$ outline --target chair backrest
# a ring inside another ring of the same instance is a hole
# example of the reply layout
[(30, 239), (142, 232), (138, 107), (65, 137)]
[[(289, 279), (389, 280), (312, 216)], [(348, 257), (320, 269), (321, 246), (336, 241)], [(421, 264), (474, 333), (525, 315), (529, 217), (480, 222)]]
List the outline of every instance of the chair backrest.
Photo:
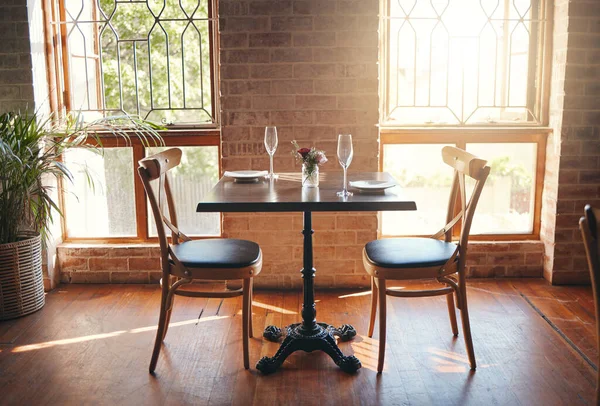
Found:
[[(580, 218), (579, 225), (583, 238), (592, 286), (595, 306), (597, 337), (597, 344), (600, 345), (600, 325), (599, 321), (600, 313), (600, 246), (600, 209), (593, 209), (590, 205), (586, 205), (584, 212), (584, 217)], [(596, 404), (600, 404), (600, 374), (597, 375), (596, 392)]]
[[(439, 238), (443, 236), (446, 241), (451, 242), (453, 229), (457, 226), (461, 227), (460, 233), (459, 248), (461, 254), (464, 261), (467, 246), (473, 217), (482, 190), (490, 171), (490, 167), (486, 165), (487, 161), (456, 147), (447, 146), (442, 149), (442, 155), (443, 161), (454, 169), (454, 175), (451, 190), (446, 222), (446, 226), (432, 237)], [(476, 181), (469, 200), (467, 202), (465, 182), (465, 176), (468, 176)], [(460, 207), (456, 206), (460, 203)]]
[[(165, 225), (171, 230), (172, 244), (178, 244), (180, 239), (185, 240), (190, 240), (177, 228), (177, 217), (169, 181), (167, 175), (168, 171), (179, 165), (181, 160), (182, 152), (179, 148), (172, 148), (145, 158), (139, 161), (138, 173), (141, 179), (149, 201), (155, 222), (162, 255), (164, 260), (168, 257), (169, 249), (168, 242), (165, 231)], [(155, 191), (151, 186), (150, 182), (158, 180), (158, 186)], [(168, 209), (169, 218), (166, 217), (163, 210), (165, 203)], [(163, 202), (163, 194), (165, 197), (166, 202)]]

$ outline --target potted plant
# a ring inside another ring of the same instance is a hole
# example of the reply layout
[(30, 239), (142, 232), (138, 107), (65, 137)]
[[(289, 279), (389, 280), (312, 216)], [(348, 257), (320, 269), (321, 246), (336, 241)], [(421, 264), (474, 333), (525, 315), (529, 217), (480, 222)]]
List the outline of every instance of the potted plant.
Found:
[[(151, 140), (160, 141), (156, 126), (145, 121), (127, 116), (109, 117), (86, 123), (79, 117), (68, 116), (65, 120), (42, 119), (36, 114), (5, 113), (0, 116), (0, 320), (15, 318), (37, 311), (44, 305), (44, 290), (42, 270), (42, 246), (48, 240), (54, 212), (62, 215), (60, 208), (51, 195), (56, 188), (49, 185), (48, 178), (55, 178), (60, 189), (61, 180), (72, 181), (73, 177), (69, 169), (63, 162), (64, 153), (78, 147), (102, 154), (101, 133), (111, 134), (130, 141), (130, 134), (136, 135), (146, 144)], [(85, 172), (89, 182), (93, 182), (90, 173)]]

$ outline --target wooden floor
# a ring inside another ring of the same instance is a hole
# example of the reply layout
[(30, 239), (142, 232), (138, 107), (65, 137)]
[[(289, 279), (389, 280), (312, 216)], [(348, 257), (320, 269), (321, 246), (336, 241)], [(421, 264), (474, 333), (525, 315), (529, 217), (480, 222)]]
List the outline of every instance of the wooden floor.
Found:
[[(469, 371), (463, 339), (452, 337), (444, 298), (388, 298), (388, 341), (385, 370), (379, 377), (375, 373), (378, 339), (366, 337), (370, 296), (368, 292), (317, 292), (318, 321), (354, 324), (359, 334), (353, 342), (339, 343), (344, 353), (355, 353), (364, 366), (355, 376), (342, 373), (324, 353), (298, 353), (291, 356), (278, 373), (264, 377), (253, 368), (248, 372), (242, 367), (241, 316), (241, 298), (222, 300), (177, 297), (171, 327), (160, 357), (155, 378), (147, 373), (158, 314), (159, 288), (155, 286), (67, 285), (48, 294), (45, 309), (18, 321), (0, 322), (0, 404), (38, 405), (91, 404), (124, 404), (147, 405), (159, 404), (352, 405), (429, 405), (484, 405), (521, 404), (525, 405), (592, 404), (595, 372), (590, 362), (596, 360), (593, 307), (590, 288), (553, 288), (540, 280), (470, 280), (469, 295), (471, 319), (478, 368), (476, 372)], [(264, 355), (273, 355), (278, 345), (261, 339), (261, 331), (266, 324), (287, 325), (300, 319), (301, 294), (297, 292), (267, 292), (255, 293), (253, 312), (255, 338), (250, 343), (251, 365)]]

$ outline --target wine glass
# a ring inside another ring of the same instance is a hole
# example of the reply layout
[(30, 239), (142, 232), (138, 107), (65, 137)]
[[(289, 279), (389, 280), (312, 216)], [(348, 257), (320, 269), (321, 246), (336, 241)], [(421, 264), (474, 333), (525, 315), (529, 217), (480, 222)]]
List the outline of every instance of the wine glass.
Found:
[(267, 126), (265, 129), (265, 133), (264, 142), (265, 148), (270, 157), (270, 172), (266, 177), (270, 179), (275, 179), (278, 177), (273, 172), (273, 157), (276, 151), (278, 144), (277, 130), (275, 126)]
[(339, 134), (338, 139), (337, 154), (338, 160), (343, 169), (344, 173), (343, 184), (343, 190), (336, 194), (341, 197), (345, 197), (352, 196), (354, 193), (347, 191), (347, 167), (351, 164), (353, 157), (353, 153), (352, 138), (351, 134)]

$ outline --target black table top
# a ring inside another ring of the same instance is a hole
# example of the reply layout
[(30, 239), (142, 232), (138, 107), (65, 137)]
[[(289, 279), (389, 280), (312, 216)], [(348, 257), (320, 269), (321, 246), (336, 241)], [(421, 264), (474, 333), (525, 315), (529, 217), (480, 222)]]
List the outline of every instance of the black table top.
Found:
[[(320, 173), (320, 186), (316, 188), (302, 187), (301, 173), (280, 173), (279, 178), (273, 181), (262, 179), (255, 183), (239, 183), (230, 178), (223, 177), (201, 202), (197, 206), (197, 212), (305, 212), (328, 211), (397, 211), (416, 210), (416, 203), (405, 196), (399, 186), (387, 189), (385, 193), (369, 194), (363, 193), (355, 189), (349, 188), (354, 194), (345, 200), (335, 194), (342, 189), (343, 173)], [(369, 172), (355, 173), (349, 172), (348, 181), (359, 180), (382, 180), (395, 181), (390, 174), (383, 172)]]

